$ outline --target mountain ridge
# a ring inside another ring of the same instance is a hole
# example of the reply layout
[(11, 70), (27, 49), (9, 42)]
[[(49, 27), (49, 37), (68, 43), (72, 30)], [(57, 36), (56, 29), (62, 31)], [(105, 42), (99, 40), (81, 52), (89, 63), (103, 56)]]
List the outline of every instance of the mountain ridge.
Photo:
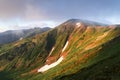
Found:
[[(23, 40), (4, 46), (1, 46), (0, 51), (1, 49), (0, 53), (4, 53), (0, 56), (0, 69), (4, 71), (10, 72), (14, 73), (8, 76), (18, 80), (40, 80), (38, 79), (45, 80), (71, 80), (75, 79), (80, 80), (86, 80), (90, 79), (94, 80), (103, 79), (108, 79), (115, 80), (111, 78), (116, 76), (112, 75), (111, 74), (112, 77), (107, 76), (107, 71), (105, 75), (104, 73), (104, 67), (108, 66), (108, 71), (111, 71), (109, 72), (119, 75), (110, 69), (116, 66), (114, 63), (118, 64), (119, 67), (119, 61), (120, 63), (119, 57), (120, 57), (118, 53), (120, 52), (119, 45), (120, 47), (120, 41), (119, 43), (120, 35), (120, 30), (119, 26), (110, 26), (91, 25), (86, 24), (78, 21), (73, 21), (69, 20), (51, 30), (48, 31), (41, 34), (37, 34), (37, 35), (31, 38), (27, 38)], [(38, 73), (38, 70), (45, 66), (46, 65), (50, 65), (58, 61), (62, 56), (64, 56), (62, 61), (58, 64), (42, 73)], [(92, 74), (88, 74), (92, 72), (90, 71), (94, 72)], [(98, 71), (100, 69), (102, 72)], [(116, 68), (119, 70), (117, 66)], [(104, 62), (103, 63), (103, 64), (100, 63)], [(93, 68), (90, 67), (93, 66)], [(4, 52), (7, 51), (9, 52)]]
[(36, 34), (44, 32), (49, 30), (52, 28), (46, 27), (44, 28), (37, 28), (29, 29), (15, 30), (10, 30), (0, 33), (0, 39), (1, 37), (0, 44), (5, 44), (13, 42), (18, 40), (21, 39), (34, 36)]

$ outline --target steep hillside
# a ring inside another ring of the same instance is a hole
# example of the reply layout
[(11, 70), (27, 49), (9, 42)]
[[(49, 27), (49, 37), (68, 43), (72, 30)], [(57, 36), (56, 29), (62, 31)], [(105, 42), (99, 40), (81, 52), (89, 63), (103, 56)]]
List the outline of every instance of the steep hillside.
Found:
[(6, 79), (13, 80), (11, 79), (18, 80), (119, 80), (120, 78), (119, 76), (120, 72), (119, 65), (120, 67), (120, 58), (119, 60), (120, 54), (119, 56), (120, 48), (120, 30), (119, 26), (108, 26), (98, 23), (90, 21), (87, 21), (75, 19), (71, 19), (62, 24), (55, 28), (47, 32), (40, 34), (37, 35), (31, 38), (27, 38), (7, 45), (2, 46), (0, 49), (0, 71), (1, 69), (0, 76), (4, 79), (8, 78)]
[(35, 35), (36, 34), (42, 33), (51, 29), (48, 27), (44, 27), (46, 28), (38, 28), (30, 29), (16, 30), (11, 30), (4, 32), (0, 33), (0, 45), (10, 43), (18, 40), (22, 40), (24, 38), (31, 37)]

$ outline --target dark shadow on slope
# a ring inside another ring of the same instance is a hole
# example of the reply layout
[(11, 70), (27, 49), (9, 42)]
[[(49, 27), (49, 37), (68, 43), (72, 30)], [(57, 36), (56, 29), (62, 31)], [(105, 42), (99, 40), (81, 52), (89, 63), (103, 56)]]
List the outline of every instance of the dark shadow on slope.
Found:
[(13, 78), (9, 76), (10, 74), (10, 73), (3, 71), (1, 71), (0, 74), (0, 80), (15, 80)]
[(53, 30), (47, 34), (47, 36), (46, 41), (47, 41), (45, 49), (48, 51), (46, 52), (50, 52), (52, 48), (56, 42), (57, 30), (58, 29), (55, 29)]
[(120, 73), (120, 67), (119, 69), (120, 65), (120, 61), (117, 63), (111, 66), (105, 65), (106, 62), (108, 62), (108, 60), (111, 60), (118, 56), (119, 55), (115, 56), (112, 58), (110, 58), (106, 61), (104, 60), (87, 68), (84, 68), (77, 72), (77, 73), (69, 75), (62, 76), (58, 76), (53, 79), (54, 80), (120, 80), (120, 75), (119, 77)]
[(62, 47), (64, 47), (69, 38), (69, 34), (68, 34), (65, 40), (64, 46)]

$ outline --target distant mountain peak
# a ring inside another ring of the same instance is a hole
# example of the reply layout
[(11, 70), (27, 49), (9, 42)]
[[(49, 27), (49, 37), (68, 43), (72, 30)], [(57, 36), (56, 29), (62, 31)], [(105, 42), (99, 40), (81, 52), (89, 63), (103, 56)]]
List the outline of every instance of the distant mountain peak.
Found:
[(76, 23), (74, 24), (78, 23), (82, 23), (86, 25), (99, 26), (105, 26), (106, 24), (101, 23), (89, 20), (79, 19), (70, 19), (65, 22), (66, 23)]
[(25, 38), (34, 36), (34, 35), (42, 33), (47, 31), (51, 29), (52, 28), (46, 27), (42, 28), (36, 27), (34, 28), (29, 29), (15, 30), (10, 30), (0, 33), (0, 44), (5, 44), (10, 43), (15, 41), (24, 39)]

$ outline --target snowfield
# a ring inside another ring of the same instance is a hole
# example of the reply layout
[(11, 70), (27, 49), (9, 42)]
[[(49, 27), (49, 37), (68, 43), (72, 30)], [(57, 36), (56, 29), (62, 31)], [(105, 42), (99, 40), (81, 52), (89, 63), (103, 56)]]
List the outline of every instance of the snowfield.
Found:
[[(38, 72), (44, 72), (50, 69), (51, 68), (55, 67), (56, 66), (62, 62), (64, 58), (62, 55), (57, 61), (49, 65), (47, 64), (42, 67), (39, 69), (38, 68)], [(63, 53), (64, 51), (67, 47), (69, 42), (67, 41), (63, 49), (62, 50)], [(53, 47), (49, 55), (49, 57), (52, 53), (54, 49), (54, 47)]]
[(76, 23), (77, 28), (81, 26), (83, 24), (79, 23)]
[(18, 40), (22, 40), (23, 38), (22, 37)]
[(49, 54), (49, 56), (50, 56), (55, 48), (53, 47)]
[(38, 68), (38, 72), (44, 72), (51, 68), (55, 67), (57, 65), (61, 62), (62, 62), (63, 58), (64, 59), (62, 55), (57, 61), (49, 65), (46, 65), (44, 66), (39, 69)]
[(67, 47), (69, 42), (67, 41), (63, 49), (62, 50), (63, 53), (64, 51)]

